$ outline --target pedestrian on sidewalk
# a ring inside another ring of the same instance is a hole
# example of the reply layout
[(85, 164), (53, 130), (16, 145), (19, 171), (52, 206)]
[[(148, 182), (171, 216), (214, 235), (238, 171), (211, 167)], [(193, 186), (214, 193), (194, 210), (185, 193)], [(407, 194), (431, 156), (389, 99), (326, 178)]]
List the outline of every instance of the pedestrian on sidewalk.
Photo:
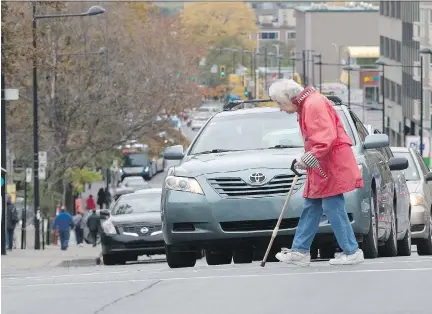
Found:
[(98, 192), (97, 204), (99, 205), (100, 209), (103, 209), (103, 206), (106, 202), (106, 196), (105, 192), (103, 188), (100, 188)]
[(92, 194), (90, 194), (86, 201), (86, 209), (89, 211), (94, 210), (96, 209), (96, 205)]
[(83, 246), (84, 232), (84, 225), (83, 216), (81, 211), (80, 211), (73, 217), (74, 229), (75, 227), (75, 232), (77, 244), (79, 246)]
[(52, 226), (52, 230), (55, 232), (57, 229), (59, 234), (61, 246), (61, 250), (67, 250), (69, 243), (70, 233), (70, 229), (74, 227), (73, 220), (72, 216), (68, 213), (65, 211), (65, 207), (63, 205), (60, 212), (55, 218)]
[(8, 250), (12, 250), (13, 248), (14, 232), (16, 225), (19, 221), (18, 214), (18, 212), (15, 206), (12, 202), (11, 197), (8, 193), (7, 196), (7, 211), (6, 216), (7, 222), (6, 226), (7, 230), (6, 236), (7, 242), (6, 241)]
[(323, 212), (328, 218), (339, 246), (344, 251), (329, 261), (331, 265), (351, 265), (360, 263), (364, 261), (363, 253), (357, 242), (345, 208), (344, 193), (360, 188), (364, 186), (361, 174), (351, 147), (353, 143), (345, 131), (341, 120), (333, 105), (325, 96), (318, 92), (311, 86), (304, 88), (292, 79), (281, 79), (274, 82), (269, 89), (269, 97), (279, 105), (280, 109), (290, 114), (297, 113), (301, 133), (304, 140), (305, 154), (297, 160), (295, 167), (307, 171), (305, 188), (303, 193), (304, 201), (303, 210), (292, 245), (291, 249), (283, 248), (281, 252), (276, 254), (276, 258), (280, 261), (301, 266), (310, 266), (310, 248), (319, 226)]
[(100, 219), (99, 215), (96, 214), (96, 210), (93, 210), (92, 214), (87, 218), (87, 227), (89, 228), (90, 238), (93, 245), (94, 248), (97, 244), (97, 238), (100, 226)]

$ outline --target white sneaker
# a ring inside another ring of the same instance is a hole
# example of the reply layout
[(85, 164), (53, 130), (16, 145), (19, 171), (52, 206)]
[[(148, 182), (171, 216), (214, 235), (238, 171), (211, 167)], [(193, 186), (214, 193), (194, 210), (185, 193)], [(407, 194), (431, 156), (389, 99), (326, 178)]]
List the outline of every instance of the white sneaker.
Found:
[(358, 264), (364, 262), (364, 257), (362, 249), (358, 249), (355, 253), (348, 255), (344, 253), (337, 253), (335, 254), (335, 258), (330, 260), (329, 263), (331, 265), (353, 265)]
[(293, 264), (299, 266), (310, 266), (310, 262), (311, 258), (310, 254), (308, 252), (307, 254), (290, 250), (291, 249), (282, 248), (281, 252), (277, 253), (275, 257), (280, 261), (289, 264)]

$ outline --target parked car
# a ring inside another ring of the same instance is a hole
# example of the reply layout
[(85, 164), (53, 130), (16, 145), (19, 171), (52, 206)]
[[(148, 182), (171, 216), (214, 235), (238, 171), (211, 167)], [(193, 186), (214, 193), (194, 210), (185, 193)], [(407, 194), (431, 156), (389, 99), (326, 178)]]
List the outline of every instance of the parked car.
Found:
[[(412, 238), (411, 229), (410, 206), (410, 194), (404, 171), (392, 171), (393, 180), (395, 185), (394, 188), (396, 197), (394, 199), (396, 203), (394, 205), (396, 218), (394, 221), (396, 225), (392, 227), (397, 231), (398, 234), (406, 230), (404, 238), (398, 242), (398, 255), (405, 256), (411, 256), (411, 236)], [(395, 156), (389, 146), (377, 149), (384, 157), (386, 163), (388, 164), (390, 160)], [(366, 125), (369, 134), (380, 134), (382, 133), (371, 125)], [(400, 155), (395, 157), (406, 158)]]
[(412, 243), (417, 246), (417, 253), (420, 255), (432, 255), (432, 173), (417, 150), (401, 147), (392, 147), (393, 155), (408, 158), (409, 166), (405, 171), (405, 175), (410, 195), (410, 203)]
[[(181, 160), (180, 164), (169, 169), (163, 186), (161, 211), (163, 231), (168, 265), (172, 268), (183, 267), (193, 267), (196, 263), (195, 252), (204, 249), (208, 265), (236, 263), (247, 263), (252, 261), (255, 253), (265, 250), (294, 176), (289, 168), (293, 160), (305, 152), (296, 114), (283, 113), (277, 106), (235, 110), (228, 108), (209, 119), (185, 152), (181, 144), (166, 148), (164, 157), (169, 160)], [(402, 226), (396, 235), (394, 228), (396, 195), (391, 170), (404, 170), (408, 167), (406, 159), (392, 158), (387, 162), (377, 149), (388, 147), (388, 136), (381, 134), (369, 134), (360, 119), (345, 105), (334, 105), (353, 143), (353, 150), (364, 180), (364, 187), (345, 194), (347, 214), (366, 258), (378, 257), (379, 246), (384, 246), (383, 252), (388, 256), (397, 256), (396, 238), (403, 241), (409, 226)], [(303, 194), (305, 175), (299, 179), (273, 247), (275, 251), (290, 246), (303, 208)], [(324, 214), (313, 246), (320, 248), (320, 254), (328, 258), (333, 256), (337, 246), (330, 224)], [(258, 173), (262, 179), (259, 183), (253, 181)]]
[(110, 217), (102, 223), (101, 241), (104, 264), (108, 265), (123, 264), (129, 261), (136, 261), (140, 255), (152, 255), (165, 253), (165, 246), (161, 228), (160, 204), (161, 198), (161, 188), (153, 189), (141, 190), (134, 193), (121, 196), (113, 206), (110, 213)]

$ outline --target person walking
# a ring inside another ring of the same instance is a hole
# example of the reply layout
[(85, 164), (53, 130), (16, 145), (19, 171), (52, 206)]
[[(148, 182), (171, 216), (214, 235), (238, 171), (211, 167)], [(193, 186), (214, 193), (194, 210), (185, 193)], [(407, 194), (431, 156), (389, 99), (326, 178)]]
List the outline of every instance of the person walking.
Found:
[(100, 209), (103, 209), (103, 206), (106, 202), (106, 197), (105, 192), (103, 188), (100, 188), (98, 192), (97, 199), (97, 204), (98, 204)]
[(351, 265), (360, 263), (364, 261), (364, 255), (357, 242), (345, 208), (344, 194), (351, 191), (364, 186), (361, 174), (351, 147), (352, 143), (333, 105), (325, 96), (318, 92), (311, 86), (307, 86), (305, 89), (292, 79), (281, 79), (274, 82), (269, 89), (269, 97), (278, 104), (281, 110), (291, 114), (297, 113), (301, 132), (304, 140), (305, 153), (297, 161), (294, 167), (308, 171), (303, 195), (304, 199), (304, 208), (294, 238), (291, 249), (283, 248), (275, 257), (280, 261), (301, 266), (310, 266), (310, 248), (318, 229), (323, 212), (328, 218), (339, 246), (343, 251), (330, 260), (330, 265)]
[(111, 193), (110, 193), (108, 188), (105, 188), (105, 200), (106, 208), (109, 209), (110, 207), (112, 196), (111, 198)]
[(89, 229), (90, 234), (90, 238), (94, 248), (97, 244), (97, 236), (99, 231), (100, 223), (100, 217), (96, 214), (96, 210), (93, 210), (92, 214), (87, 218), (87, 226)]
[(76, 239), (78, 247), (79, 246), (83, 246), (84, 231), (84, 227), (83, 216), (81, 211), (79, 211), (73, 218), (73, 222), (75, 230)]
[(8, 193), (6, 197), (7, 199), (7, 210), (6, 217), (7, 221), (6, 225), (7, 249), (12, 250), (13, 248), (14, 236), (14, 232), (16, 225), (19, 221), (18, 212), (15, 206), (12, 202), (11, 197)]
[(96, 209), (96, 205), (92, 194), (90, 194), (86, 201), (86, 209), (89, 211), (94, 210)]
[(55, 217), (52, 227), (53, 232), (54, 231), (58, 230), (59, 236), (60, 238), (61, 250), (67, 250), (69, 243), (70, 233), (70, 229), (74, 227), (73, 220), (72, 216), (68, 213), (65, 211), (65, 207), (63, 206), (62, 205), (60, 213)]

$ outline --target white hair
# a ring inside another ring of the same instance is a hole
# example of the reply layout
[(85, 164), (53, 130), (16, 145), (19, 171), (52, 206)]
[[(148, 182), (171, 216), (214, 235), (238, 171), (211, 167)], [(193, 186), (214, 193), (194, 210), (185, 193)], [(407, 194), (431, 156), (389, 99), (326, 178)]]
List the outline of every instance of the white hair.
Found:
[(291, 79), (279, 79), (274, 81), (269, 88), (269, 97), (274, 101), (282, 103), (291, 103), (291, 100), (299, 95), (304, 89), (304, 88), (295, 81)]

